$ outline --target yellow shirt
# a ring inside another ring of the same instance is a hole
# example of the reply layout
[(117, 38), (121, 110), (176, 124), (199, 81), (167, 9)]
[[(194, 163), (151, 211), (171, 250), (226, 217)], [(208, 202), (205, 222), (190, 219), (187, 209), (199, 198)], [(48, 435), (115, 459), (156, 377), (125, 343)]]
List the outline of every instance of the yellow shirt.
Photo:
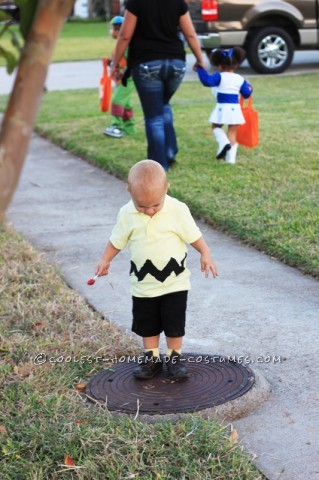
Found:
[(134, 297), (154, 297), (174, 292), (190, 289), (190, 272), (186, 267), (187, 248), (186, 243), (192, 243), (199, 239), (202, 235), (193, 218), (187, 205), (172, 197), (166, 195), (163, 208), (151, 217), (143, 213), (137, 211), (132, 200), (122, 207), (119, 212), (116, 224), (112, 231), (110, 241), (117, 249), (121, 250), (128, 246), (131, 256), (131, 292)]

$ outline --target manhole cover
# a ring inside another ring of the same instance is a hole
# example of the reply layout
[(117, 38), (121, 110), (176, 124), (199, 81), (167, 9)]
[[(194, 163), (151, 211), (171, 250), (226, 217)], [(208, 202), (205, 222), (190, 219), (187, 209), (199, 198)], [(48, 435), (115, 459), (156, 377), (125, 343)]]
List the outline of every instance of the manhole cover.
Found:
[(189, 378), (173, 382), (167, 379), (165, 366), (161, 373), (150, 380), (140, 380), (133, 377), (132, 373), (138, 364), (133, 362), (116, 364), (98, 374), (90, 380), (86, 388), (86, 394), (93, 399), (104, 403), (109, 410), (115, 410), (131, 414), (137, 412), (150, 415), (189, 412), (193, 412), (220, 405), (243, 395), (251, 388), (254, 382), (253, 372), (247, 367), (219, 356), (204, 355), (188, 353), (183, 355), (189, 372)]

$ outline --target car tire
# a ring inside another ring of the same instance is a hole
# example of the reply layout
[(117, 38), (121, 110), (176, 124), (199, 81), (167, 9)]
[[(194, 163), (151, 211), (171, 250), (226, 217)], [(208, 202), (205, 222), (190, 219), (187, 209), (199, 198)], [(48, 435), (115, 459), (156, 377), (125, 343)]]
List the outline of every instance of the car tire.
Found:
[(292, 61), (294, 53), (294, 44), (292, 38), (286, 30), (278, 27), (267, 27), (257, 30), (249, 37), (246, 47), (247, 58), (251, 67), (259, 73), (272, 74), (281, 73), (289, 67)]

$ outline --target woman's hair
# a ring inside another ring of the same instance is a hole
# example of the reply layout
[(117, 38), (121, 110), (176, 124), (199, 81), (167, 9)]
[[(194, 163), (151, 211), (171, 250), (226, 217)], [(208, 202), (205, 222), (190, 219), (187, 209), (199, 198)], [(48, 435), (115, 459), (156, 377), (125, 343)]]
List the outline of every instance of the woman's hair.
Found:
[(233, 69), (238, 67), (242, 62), (245, 58), (246, 54), (245, 50), (240, 47), (235, 47), (228, 50), (219, 49), (215, 49), (211, 52), (210, 57), (210, 61), (213, 66), (220, 66)]

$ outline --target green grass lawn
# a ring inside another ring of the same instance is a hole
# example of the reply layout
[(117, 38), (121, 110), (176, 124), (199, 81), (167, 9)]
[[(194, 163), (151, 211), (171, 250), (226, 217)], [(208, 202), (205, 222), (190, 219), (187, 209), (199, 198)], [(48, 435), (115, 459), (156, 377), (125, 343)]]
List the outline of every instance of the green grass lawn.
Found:
[(85, 23), (65, 23), (54, 52), (53, 58), (53, 62), (71, 61), (80, 60), (93, 60), (103, 58), (111, 55), (111, 53), (115, 46), (115, 40), (112, 39), (109, 34), (109, 24), (105, 22)]
[[(52, 62), (88, 60), (94, 60), (109, 56), (114, 48), (116, 42), (109, 36), (109, 24), (106, 22), (66, 22), (62, 30), (55, 48)], [(11, 44), (10, 37), (7, 32), (2, 40), (1, 38), (1, 44), (16, 54), (16, 51)], [(5, 65), (4, 60), (0, 57), (0, 66)], [(18, 26), (13, 26), (12, 29), (18, 33)]]
[[(233, 235), (286, 263), (314, 276), (319, 276), (319, 251), (318, 244), (319, 232), (318, 171), (319, 163), (317, 123), (319, 106), (319, 99), (316, 91), (319, 75), (311, 74), (302, 76), (253, 78), (255, 106), (259, 112), (260, 124), (260, 145), (254, 149), (239, 148), (237, 165), (228, 165), (214, 159), (216, 148), (207, 119), (213, 105), (210, 90), (194, 82), (184, 82), (172, 102), (179, 145), (178, 166), (169, 173), (170, 193), (188, 203), (194, 214), (204, 219), (212, 225)], [(142, 115), (137, 95), (134, 100), (138, 134), (118, 140), (105, 137), (102, 133), (111, 120), (110, 115), (100, 113), (97, 90), (81, 90), (83, 91), (51, 92), (45, 95), (37, 123), (37, 130), (55, 142), (124, 179), (130, 167), (146, 155), (145, 137)], [(5, 101), (2, 97), (0, 104), (3, 108)]]
[[(24, 240), (10, 229), (2, 228), (0, 232), (0, 273), (1, 277), (0, 318), (0, 474), (1, 480), (172, 480), (267, 480), (258, 471), (236, 441), (236, 435), (231, 434), (229, 425), (191, 415), (174, 423), (165, 419), (149, 424), (139, 418), (120, 416), (116, 419), (104, 407), (86, 403), (78, 389), (94, 375), (112, 364), (84, 360), (98, 356), (113, 358), (141, 353), (137, 345), (98, 313), (91, 310), (79, 294), (67, 287), (56, 271)], [(33, 360), (39, 352), (44, 352), (50, 358), (74, 358), (78, 361), (48, 362), (36, 366)], [(74, 462), (73, 467), (64, 464), (68, 455)]]

